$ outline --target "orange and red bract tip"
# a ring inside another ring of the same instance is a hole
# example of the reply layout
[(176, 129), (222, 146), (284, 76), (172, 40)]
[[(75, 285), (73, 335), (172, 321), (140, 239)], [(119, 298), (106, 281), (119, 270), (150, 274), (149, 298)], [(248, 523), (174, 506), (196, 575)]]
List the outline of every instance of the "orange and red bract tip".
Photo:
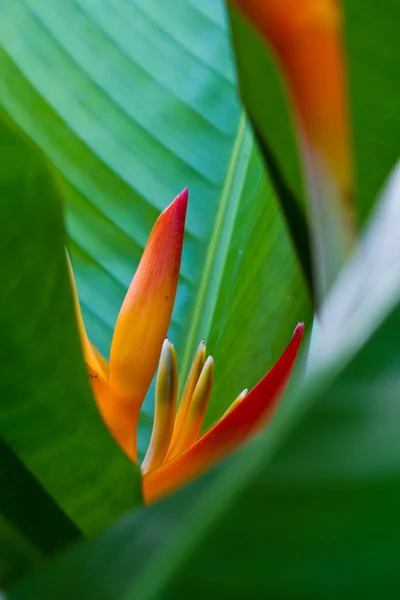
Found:
[(296, 328), (289, 344), (274, 366), (256, 386), (247, 394), (237, 406), (209, 430), (190, 448), (143, 477), (143, 492), (145, 503), (150, 504), (180, 487), (202, 473), (246, 440), (266, 424), (281, 397), (294, 365), (304, 331), (304, 326), (301, 322)]
[(342, 190), (348, 191), (351, 187), (352, 170), (350, 153), (343, 51), (340, 27), (341, 27), (340, 3), (336, 0), (233, 0), (272, 47), (281, 63), (296, 105), (298, 115), (310, 145), (324, 157), (329, 169)]
[(186, 212), (188, 199), (188, 190), (184, 189), (157, 219), (146, 245), (143, 255), (124, 301), (118, 317), (111, 346), (110, 361), (110, 385), (120, 398), (134, 406), (140, 408), (155, 373), (163, 342), (166, 336), (173, 309), (180, 269)]

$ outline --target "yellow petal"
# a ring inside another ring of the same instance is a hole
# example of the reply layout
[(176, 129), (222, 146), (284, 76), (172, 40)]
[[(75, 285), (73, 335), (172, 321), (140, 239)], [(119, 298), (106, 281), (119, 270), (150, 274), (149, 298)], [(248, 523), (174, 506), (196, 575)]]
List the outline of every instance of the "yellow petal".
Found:
[(67, 250), (66, 253), (67, 263), (74, 305), (77, 322), (84, 356), (89, 372), (95, 375), (99, 375), (106, 380), (108, 376), (108, 362), (90, 341), (87, 335), (80, 307), (77, 288), (71, 262)]
[(192, 396), (200, 375), (205, 363), (206, 357), (206, 347), (203, 339), (197, 350), (184, 387), (180, 401), (177, 415), (175, 421), (171, 443), (166, 458), (170, 458), (176, 454), (175, 450), (175, 446), (187, 414)]
[(179, 276), (188, 194), (186, 188), (159, 217), (151, 233), (138, 268), (127, 293), (117, 320), (111, 347), (110, 362), (110, 384), (120, 397), (140, 407), (149, 387), (157, 366), (163, 342), (166, 336), (173, 308)]
[(214, 377), (214, 363), (211, 356), (207, 358), (193, 393), (184, 422), (175, 443), (173, 451), (171, 453), (171, 458), (182, 452), (192, 445), (198, 439), (211, 394)]
[(178, 377), (177, 370), (175, 350), (171, 342), (167, 338), (163, 344), (157, 376), (155, 398), (155, 410), (153, 428), (150, 443), (145, 457), (141, 466), (142, 473), (145, 473), (161, 465), (166, 455), (170, 443), (174, 425), (176, 409)]

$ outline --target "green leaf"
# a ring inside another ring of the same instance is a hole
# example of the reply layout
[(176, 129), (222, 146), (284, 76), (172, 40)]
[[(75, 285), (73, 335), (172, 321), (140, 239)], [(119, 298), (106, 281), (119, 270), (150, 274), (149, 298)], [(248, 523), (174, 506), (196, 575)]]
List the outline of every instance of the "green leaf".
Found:
[(396, 24), (400, 18), (400, 4), (395, 0), (386, 0), (381, 4), (364, 2), (360, 0), (346, 0), (343, 4), (350, 98), (351, 119), (353, 134), (358, 185), (358, 205), (360, 217), (363, 223), (377, 200), (377, 195), (390, 171), (399, 158), (400, 118), (397, 99), (400, 93), (400, 83), (397, 75), (400, 58), (400, 45), (392, 42), (397, 36)]
[(397, 589), (400, 546), (398, 542), (400, 487), (400, 403), (400, 353), (397, 335), (400, 327), (400, 253), (398, 241), (400, 169), (372, 225), (334, 287), (324, 306), (322, 326), (311, 352), (310, 371), (304, 385), (295, 380), (269, 429), (204, 479), (145, 511), (129, 516), (95, 540), (85, 544), (11, 591), (10, 600), (24, 600), (34, 593), (44, 599), (68, 597), (66, 591), (76, 599), (89, 597), (134, 600), (219, 597), (282, 598), (390, 598)]
[[(310, 309), (302, 277), (272, 191), (265, 178), (258, 154), (238, 101), (223, 2), (178, 0), (167, 4), (154, 0), (118, 1), (64, 0), (59, 6), (44, 0), (4, 1), (0, 6), (1, 69), (7, 85), (0, 89), (0, 101), (29, 136), (33, 138), (61, 173), (72, 259), (89, 334), (94, 343), (108, 356), (113, 327), (120, 307), (156, 217), (184, 186), (188, 186), (190, 197), (180, 283), (169, 336), (176, 347), (181, 387), (195, 350), (202, 337), (206, 337), (209, 351), (216, 356), (216, 376), (208, 423), (219, 415), (244, 387), (251, 387), (275, 361), (297, 321), (310, 319)], [(143, 455), (149, 439), (153, 408), (153, 392), (151, 388), (143, 408), (139, 433), (139, 449)]]
[[(44, 556), (53, 554), (68, 546), (83, 539), (83, 534), (59, 507), (26, 467), (18, 458), (7, 445), (0, 440), (0, 480), (2, 492), (0, 507), (0, 580), (3, 586), (7, 586), (20, 575), (40, 564)], [(44, 520), (47, 526), (43, 529)]]
[(21, 137), (14, 125), (0, 116), (0, 188), (1, 192), (0, 215), (0, 282), (0, 327), (2, 334), (0, 353), (0, 485), (0, 574), (2, 583), (6, 583), (48, 555), (97, 531), (141, 501), (139, 470), (131, 464), (119, 449), (101, 421), (90, 392), (77, 333), (66, 266), (60, 196), (47, 164), (37, 150)]

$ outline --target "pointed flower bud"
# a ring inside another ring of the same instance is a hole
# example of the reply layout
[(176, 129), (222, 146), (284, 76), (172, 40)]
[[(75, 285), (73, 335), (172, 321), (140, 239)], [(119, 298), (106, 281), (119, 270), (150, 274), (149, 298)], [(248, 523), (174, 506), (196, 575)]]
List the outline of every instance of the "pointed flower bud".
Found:
[(160, 466), (166, 455), (171, 439), (175, 419), (177, 395), (178, 379), (175, 350), (172, 344), (167, 338), (163, 343), (156, 383), (155, 404), (155, 410), (152, 434), (148, 450), (141, 466), (143, 474)]
[(206, 361), (200, 375), (193, 393), (184, 422), (175, 443), (173, 452), (171, 453), (171, 457), (176, 455), (187, 449), (190, 446), (198, 439), (210, 398), (211, 394), (214, 377), (214, 363), (213, 359), (210, 355)]
[(110, 358), (110, 384), (117, 394), (135, 406), (136, 410), (141, 406), (155, 372), (163, 343), (166, 336), (172, 313), (179, 275), (188, 193), (186, 188), (159, 217), (151, 233), (139, 265), (123, 303), (116, 325), (112, 342)]
[(184, 422), (186, 418), (189, 407), (193, 394), (195, 388), (205, 363), (206, 357), (206, 347), (203, 339), (197, 350), (185, 384), (176, 417), (171, 443), (166, 458), (170, 458), (176, 454), (175, 450), (175, 446)]
[(246, 389), (241, 392), (228, 408), (223, 415), (220, 420), (222, 420), (235, 408), (240, 404), (242, 400), (246, 397), (248, 393), (248, 389)]

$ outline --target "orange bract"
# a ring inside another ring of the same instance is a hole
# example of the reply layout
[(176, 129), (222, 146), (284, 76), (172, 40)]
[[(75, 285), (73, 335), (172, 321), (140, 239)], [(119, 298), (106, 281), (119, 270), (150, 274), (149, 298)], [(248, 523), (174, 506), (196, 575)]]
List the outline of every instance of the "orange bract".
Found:
[(136, 406), (141, 405), (147, 392), (156, 369), (163, 342), (166, 336), (173, 309), (179, 275), (188, 193), (185, 189), (159, 217), (151, 233), (139, 265), (122, 305), (115, 328), (110, 352), (110, 384), (119, 395)]
[(233, 0), (249, 18), (256, 28), (271, 45), (281, 63), (294, 99), (299, 118), (310, 145), (324, 157), (340, 187), (347, 191), (351, 186), (351, 168), (343, 53), (341, 35), (341, 16), (338, 0)]

